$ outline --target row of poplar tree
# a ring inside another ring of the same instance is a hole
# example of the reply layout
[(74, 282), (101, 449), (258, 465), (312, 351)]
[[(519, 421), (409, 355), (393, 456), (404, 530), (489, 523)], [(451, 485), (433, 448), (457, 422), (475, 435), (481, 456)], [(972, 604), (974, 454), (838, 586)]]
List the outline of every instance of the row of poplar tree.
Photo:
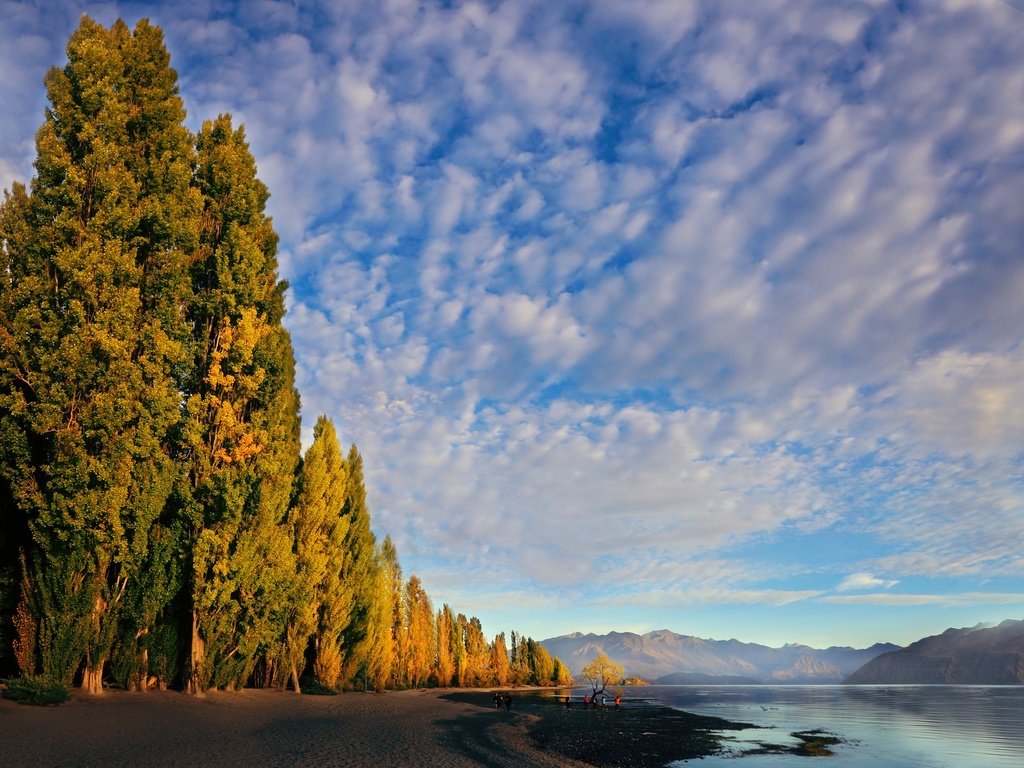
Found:
[(360, 455), (354, 446), (344, 457), (332, 422), (321, 416), (305, 456), (300, 455), (300, 420), (290, 336), (283, 326), (285, 284), (277, 278), (276, 234), (264, 209), (268, 198), (241, 128), (222, 115), (191, 134), (161, 30), (143, 20), (132, 30), (120, 21), (108, 29), (85, 16), (67, 47), (68, 63), (45, 76), (49, 105), (36, 138), (36, 175), (29, 188), (15, 184), (0, 206), (0, 590), (1, 664), (98, 693), (106, 680), (128, 689), (178, 685), (192, 692), (249, 685), (298, 687), (305, 676), (324, 688), (567, 682), (567, 670), (531, 639), (499, 635), (489, 644), (477, 619), (434, 609), (418, 578), (404, 579), (390, 538), (379, 545), (371, 531)]

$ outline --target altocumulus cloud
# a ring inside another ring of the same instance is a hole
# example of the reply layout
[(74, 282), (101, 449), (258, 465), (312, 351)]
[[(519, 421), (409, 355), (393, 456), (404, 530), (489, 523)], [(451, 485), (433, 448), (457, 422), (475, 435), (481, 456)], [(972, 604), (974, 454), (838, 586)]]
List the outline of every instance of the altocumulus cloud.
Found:
[[(148, 16), (165, 28), (193, 126), (223, 110), (245, 121), (278, 228), (307, 432), (317, 412), (328, 413), (365, 454), (375, 525), (395, 537), (405, 568), (421, 575), (436, 598), (493, 607), (501, 594), (554, 613), (568, 601), (584, 606), (750, 603), (789, 605), (826, 600), (890, 605), (959, 604), (895, 592), (908, 578), (951, 579), (977, 604), (985, 578), (1012, 580), (993, 600), (1012, 604), (1024, 563), (1023, 397), (1024, 221), (1017, 192), (1024, 187), (1024, 14), (1006, 2), (775, 1), (735, 4), (689, 2), (288, 3), (109, 4), (4, 2), (0, 132), (0, 184), (30, 177), (31, 135), (41, 117), (41, 78), (84, 9), (104, 20)], [(880, 595), (818, 597), (849, 573), (841, 590), (890, 588)]]

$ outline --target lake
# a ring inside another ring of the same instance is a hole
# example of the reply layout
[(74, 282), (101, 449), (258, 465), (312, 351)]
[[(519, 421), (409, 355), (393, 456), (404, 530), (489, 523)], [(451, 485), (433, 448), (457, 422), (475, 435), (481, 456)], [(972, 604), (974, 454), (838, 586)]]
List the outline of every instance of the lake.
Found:
[[(756, 724), (771, 730), (755, 732), (754, 739), (787, 744), (789, 732), (817, 729), (827, 730), (847, 741), (835, 747), (835, 757), (819, 758), (821, 765), (842, 768), (961, 768), (965, 766), (1021, 768), (1024, 764), (1024, 686), (653, 686), (629, 689), (627, 696), (648, 699), (682, 710)], [(727, 732), (735, 738), (732, 757), (714, 757), (675, 765), (697, 765), (701, 768), (751, 768), (805, 765), (808, 759), (789, 755), (749, 755), (736, 762), (735, 755), (755, 745), (743, 742), (751, 732)]]

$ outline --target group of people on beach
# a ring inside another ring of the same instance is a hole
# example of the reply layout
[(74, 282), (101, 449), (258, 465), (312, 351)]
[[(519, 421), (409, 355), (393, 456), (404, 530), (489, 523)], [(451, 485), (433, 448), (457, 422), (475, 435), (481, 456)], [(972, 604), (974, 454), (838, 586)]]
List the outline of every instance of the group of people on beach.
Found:
[(494, 704), (495, 708), (500, 710), (503, 704), (507, 711), (511, 709), (512, 699), (510, 693), (497, 691), (494, 694)]
[[(598, 699), (597, 695), (584, 695), (582, 699), (583, 707), (595, 709), (598, 707)], [(572, 697), (568, 695), (564, 697), (564, 703), (566, 708), (572, 707)], [(601, 694), (600, 701), (600, 706), (607, 706), (607, 697)], [(621, 696), (616, 696), (614, 700), (614, 705), (617, 709), (621, 703)]]

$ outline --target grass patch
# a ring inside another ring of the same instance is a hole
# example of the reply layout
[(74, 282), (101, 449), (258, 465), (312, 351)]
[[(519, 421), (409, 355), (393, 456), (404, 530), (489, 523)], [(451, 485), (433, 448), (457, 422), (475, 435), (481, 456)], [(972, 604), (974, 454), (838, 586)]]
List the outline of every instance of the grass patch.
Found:
[(66, 687), (43, 676), (26, 676), (24, 677), (5, 680), (5, 687), (2, 692), (2, 697), (24, 704), (43, 706), (57, 705), (66, 701), (70, 698), (70, 692)]

